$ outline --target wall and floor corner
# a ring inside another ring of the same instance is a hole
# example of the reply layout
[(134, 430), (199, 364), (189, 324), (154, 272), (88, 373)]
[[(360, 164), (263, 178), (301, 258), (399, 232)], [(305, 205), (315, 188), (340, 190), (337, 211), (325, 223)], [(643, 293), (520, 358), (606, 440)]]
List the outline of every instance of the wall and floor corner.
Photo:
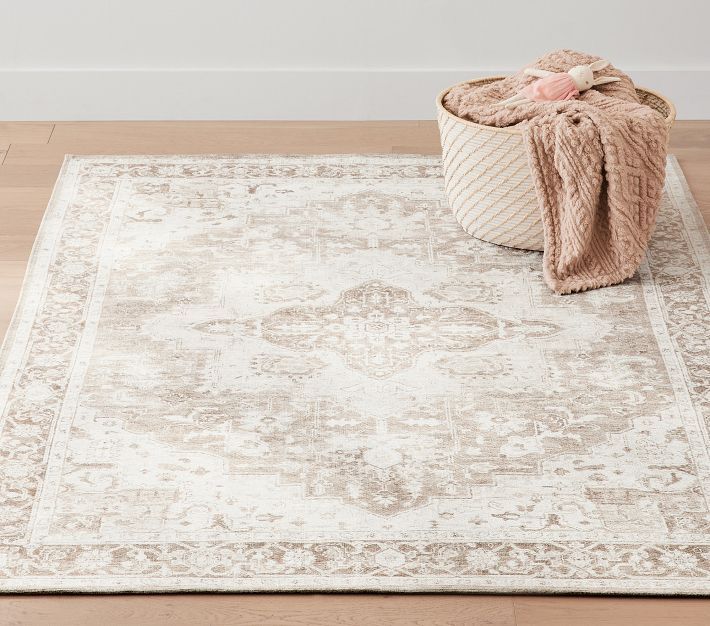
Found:
[(658, 0), (599, 0), (583, 21), (561, 0), (538, 3), (512, 0), (502, 9), (500, 4), (462, 1), (394, 0), (384, 3), (373, 0), (345, 3), (317, 0), (241, 2), (210, 0), (197, 12), (192, 2), (159, 0), (149, 3), (127, 0), (118, 5), (84, 0), (11, 2), (3, 0), (0, 24), (0, 120), (240, 119), (343, 120), (372, 119), (434, 119), (433, 96), (446, 85), (477, 76), (509, 73), (547, 50), (567, 46), (603, 55), (631, 74), (637, 84), (661, 91), (676, 103), (680, 119), (710, 118), (710, 57), (706, 42), (706, 25), (710, 17), (710, 5), (700, 0), (679, 0), (671, 6)]

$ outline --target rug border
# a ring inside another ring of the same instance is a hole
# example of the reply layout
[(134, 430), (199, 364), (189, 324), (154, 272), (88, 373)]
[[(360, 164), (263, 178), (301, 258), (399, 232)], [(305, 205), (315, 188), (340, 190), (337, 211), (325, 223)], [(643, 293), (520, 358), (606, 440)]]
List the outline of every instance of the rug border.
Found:
[[(0, 386), (6, 373), (6, 367), (11, 347), (15, 340), (20, 322), (29, 297), (29, 287), (36, 272), (41, 253), (41, 247), (47, 237), (47, 232), (50, 228), (50, 221), (55, 218), (60, 194), (65, 176), (75, 156), (66, 154), (64, 158), (51, 192), (50, 197), (39, 225), (26, 265), (18, 297), (9, 323), (0, 346)], [(0, 435), (3, 429), (3, 421), (0, 420)]]
[(706, 283), (706, 287), (710, 289), (710, 227), (706, 223), (690, 188), (679, 161), (675, 155), (669, 154), (667, 158), (667, 164), (678, 180), (683, 196), (683, 200), (687, 201), (689, 210), (680, 210), (681, 217), (692, 219), (691, 228), (687, 228), (688, 222), (684, 219), (685, 230), (688, 234), (694, 251), (698, 258), (701, 271)]

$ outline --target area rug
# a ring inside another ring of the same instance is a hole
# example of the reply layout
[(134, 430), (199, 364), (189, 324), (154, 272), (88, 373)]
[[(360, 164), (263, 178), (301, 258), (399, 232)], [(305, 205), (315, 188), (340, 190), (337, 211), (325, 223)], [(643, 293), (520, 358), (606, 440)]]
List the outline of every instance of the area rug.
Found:
[(67, 157), (35, 245), (20, 302), (2, 351), (0, 463), (0, 589), (7, 591), (180, 591), (323, 590), (687, 594), (710, 594), (708, 279), (710, 246), (704, 226), (675, 161), (669, 161), (666, 191), (652, 246), (638, 276), (619, 286), (563, 297), (553, 295), (541, 279), (539, 253), (502, 248), (473, 239), (460, 229), (445, 202), (438, 157), (388, 156), (269, 156)]

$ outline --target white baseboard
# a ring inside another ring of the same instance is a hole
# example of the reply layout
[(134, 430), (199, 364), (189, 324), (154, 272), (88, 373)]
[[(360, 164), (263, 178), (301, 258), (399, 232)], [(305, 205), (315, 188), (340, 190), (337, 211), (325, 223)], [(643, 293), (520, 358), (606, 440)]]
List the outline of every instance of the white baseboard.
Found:
[[(82, 70), (0, 70), (0, 120), (152, 120), (165, 119), (198, 120), (344, 120), (434, 119), (434, 97), (442, 88), (472, 77), (510, 73), (510, 71), (456, 70)], [(629, 72), (636, 83), (662, 92), (676, 103), (679, 119), (710, 119), (710, 70), (642, 70)]]

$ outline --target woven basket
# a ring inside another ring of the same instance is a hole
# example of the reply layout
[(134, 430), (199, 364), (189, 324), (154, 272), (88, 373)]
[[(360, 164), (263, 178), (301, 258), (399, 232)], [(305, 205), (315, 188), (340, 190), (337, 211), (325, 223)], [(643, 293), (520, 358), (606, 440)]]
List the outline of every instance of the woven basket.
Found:
[[(521, 131), (514, 127), (500, 128), (482, 125), (459, 118), (444, 108), (443, 100), (450, 88), (439, 94), (436, 102), (443, 155), (443, 168), (447, 198), (456, 218), (466, 232), (475, 237), (492, 243), (529, 250), (544, 250), (543, 227)], [(646, 89), (636, 88), (640, 101), (656, 110), (664, 117), (669, 130), (675, 118), (675, 108), (672, 103), (658, 93)], [(468, 81), (466, 85), (481, 85), (505, 78), (501, 76)]]

